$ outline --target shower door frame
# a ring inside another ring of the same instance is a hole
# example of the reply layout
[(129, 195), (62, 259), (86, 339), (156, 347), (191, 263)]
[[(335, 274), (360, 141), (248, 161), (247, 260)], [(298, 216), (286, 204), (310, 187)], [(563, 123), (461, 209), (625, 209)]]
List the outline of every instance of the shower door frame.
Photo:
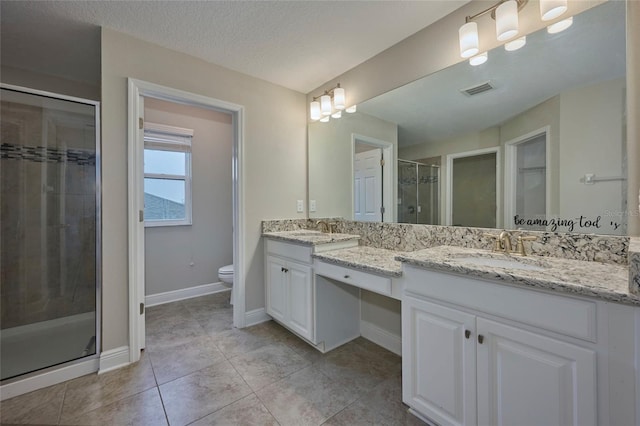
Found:
[(101, 303), (102, 277), (102, 232), (101, 197), (101, 115), (100, 102), (92, 100), (4, 83), (0, 83), (0, 88), (7, 90), (59, 100), (68, 101), (93, 106), (95, 110), (94, 120), (95, 126), (95, 192), (96, 210), (95, 217), (96, 223), (95, 248), (96, 264), (95, 287), (95, 354), (40, 369), (6, 380), (0, 387), (0, 400), (6, 399), (98, 371), (101, 351), (101, 315), (102, 307)]

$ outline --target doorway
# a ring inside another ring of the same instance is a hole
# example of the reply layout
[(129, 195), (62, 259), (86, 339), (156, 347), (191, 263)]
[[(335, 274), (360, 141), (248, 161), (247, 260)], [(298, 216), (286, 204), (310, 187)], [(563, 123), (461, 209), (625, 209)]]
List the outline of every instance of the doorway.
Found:
[(500, 174), (500, 164), (499, 147), (447, 155), (447, 202), (446, 211), (447, 225), (471, 227), (494, 228), (503, 226), (497, 213), (501, 192), (500, 182), (498, 178)]
[(545, 226), (526, 225), (520, 224), (516, 226), (515, 221), (516, 216), (522, 219), (546, 219), (550, 215), (549, 166), (549, 128), (545, 127), (507, 142), (505, 148), (506, 165), (505, 170), (505, 223), (510, 229), (521, 228), (529, 230), (545, 230)]
[(392, 200), (395, 196), (396, 190), (393, 184), (395, 169), (395, 156), (394, 147), (392, 143), (357, 134), (352, 134), (352, 216), (355, 221), (394, 222), (396, 215)]
[(230, 115), (233, 141), (231, 169), (232, 179), (232, 208), (234, 293), (233, 325), (241, 329), (245, 323), (245, 294), (243, 264), (244, 216), (242, 215), (243, 207), (243, 175), (242, 171), (243, 147), (242, 129), (243, 115), (243, 107), (223, 101), (130, 78), (128, 82), (129, 96), (128, 111), (129, 117), (128, 134), (129, 160), (129, 194), (128, 213), (129, 235), (129, 354), (130, 362), (137, 362), (140, 357), (140, 350), (145, 346), (145, 257), (144, 214), (144, 99), (150, 98), (213, 111)]

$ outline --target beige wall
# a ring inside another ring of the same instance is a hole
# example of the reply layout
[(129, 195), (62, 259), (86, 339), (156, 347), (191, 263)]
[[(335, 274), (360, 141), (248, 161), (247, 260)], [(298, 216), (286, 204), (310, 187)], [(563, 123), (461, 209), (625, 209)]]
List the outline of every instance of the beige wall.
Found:
[(232, 208), (232, 159), (233, 129), (230, 114), (162, 101), (146, 97), (145, 102), (145, 122), (155, 123), (191, 129), (194, 131), (192, 142), (192, 224), (188, 226), (145, 227), (145, 296), (218, 282), (217, 269), (233, 262)]
[(623, 170), (623, 146), (620, 142), (623, 138), (624, 93), (625, 85), (624, 80), (616, 80), (562, 93), (560, 99), (560, 150), (559, 185), (560, 217), (569, 218), (585, 216), (592, 220), (601, 215), (600, 228), (592, 228), (577, 231), (626, 235), (626, 229), (621, 226), (616, 229), (610, 222), (621, 224), (626, 218), (623, 214), (623, 191), (626, 191), (626, 184), (621, 181), (599, 182), (589, 186), (578, 180), (588, 172), (600, 177), (620, 177)]
[(0, 71), (2, 83), (10, 84), (59, 94), (92, 100), (100, 100), (100, 89), (99, 85), (94, 85), (84, 82), (70, 80), (44, 73), (44, 68), (42, 73), (31, 70), (20, 69), (3, 65)]
[(245, 236), (246, 310), (264, 307), (263, 250), (260, 235), (260, 220), (288, 217), (306, 217), (296, 213), (296, 199), (306, 199), (306, 103), (304, 95), (206, 62), (181, 53), (163, 48), (108, 29), (102, 30), (103, 198), (103, 307), (104, 316), (103, 348), (107, 350), (128, 344), (127, 210), (127, 76), (138, 79), (242, 105), (245, 109), (244, 138)]
[[(328, 123), (315, 122), (309, 123), (309, 200), (316, 200), (317, 205), (316, 212), (309, 214), (313, 217), (340, 217), (348, 219), (353, 219), (352, 207), (353, 203), (352, 148), (352, 135), (355, 134), (377, 139), (397, 145), (397, 125), (362, 113), (343, 114), (342, 118), (333, 120)], [(394, 184), (393, 191), (397, 189)]]

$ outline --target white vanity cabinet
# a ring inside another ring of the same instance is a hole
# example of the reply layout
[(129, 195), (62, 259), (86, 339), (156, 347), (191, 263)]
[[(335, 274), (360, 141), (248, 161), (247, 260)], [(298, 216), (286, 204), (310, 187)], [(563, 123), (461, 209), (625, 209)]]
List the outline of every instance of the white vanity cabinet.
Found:
[(313, 318), (313, 274), (311, 264), (311, 248), (270, 240), (267, 242), (266, 265), (266, 312), (279, 322), (306, 339), (313, 340), (314, 335)]
[[(635, 403), (637, 396), (634, 387), (637, 351), (634, 346), (638, 341), (638, 312), (631, 307), (525, 289), (449, 274), (404, 265), (405, 295), (402, 301), (403, 377), (403, 400), (419, 417), (443, 425), (558, 425), (637, 424)], [(608, 395), (625, 395), (626, 402)], [(613, 332), (618, 323), (623, 329), (619, 333)], [(627, 384), (621, 377), (627, 373)]]

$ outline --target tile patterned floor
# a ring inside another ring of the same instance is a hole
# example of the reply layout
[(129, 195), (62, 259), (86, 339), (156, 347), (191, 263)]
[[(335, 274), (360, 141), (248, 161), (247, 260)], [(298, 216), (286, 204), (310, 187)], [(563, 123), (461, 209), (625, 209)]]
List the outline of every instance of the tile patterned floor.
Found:
[(401, 358), (361, 337), (327, 354), (322, 354), (273, 321), (241, 330), (232, 328), (232, 310), (229, 304), (229, 293), (225, 292), (154, 307), (147, 309), (147, 347), (139, 363), (100, 376), (93, 374), (14, 398), (0, 403), (0, 419), (2, 424), (78, 425), (274, 425), (325, 425), (330, 426), (385, 425), (419, 425), (424, 424), (408, 413), (401, 401)]

